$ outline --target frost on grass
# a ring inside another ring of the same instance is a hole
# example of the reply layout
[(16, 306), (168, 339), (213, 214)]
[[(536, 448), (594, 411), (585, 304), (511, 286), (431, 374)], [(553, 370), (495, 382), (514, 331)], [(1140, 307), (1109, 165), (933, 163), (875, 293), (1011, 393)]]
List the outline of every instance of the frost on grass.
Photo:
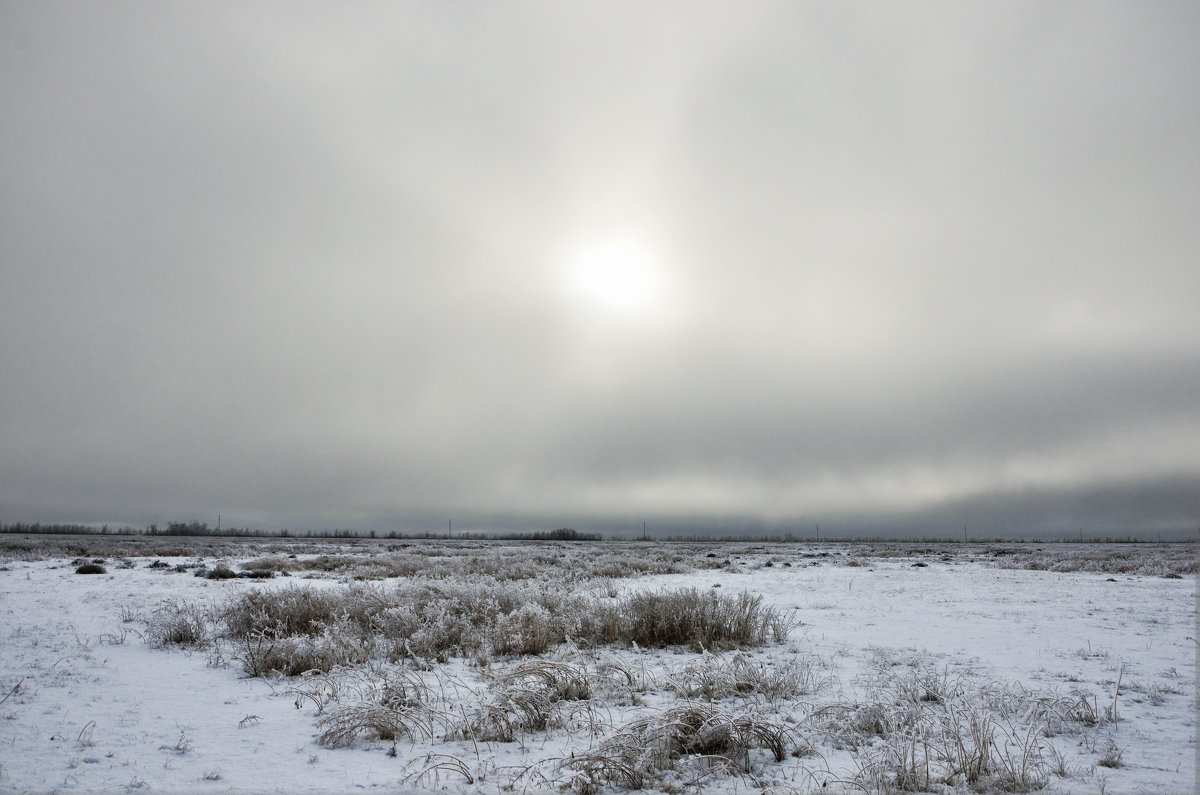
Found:
[(212, 633), (204, 610), (194, 605), (169, 599), (158, 606), (146, 621), (146, 641), (157, 647), (175, 646), (196, 647), (205, 647), (210, 641)]
[[(349, 747), (403, 758), (362, 763), (388, 769), (389, 786), (489, 791), (869, 791), (1075, 791), (1107, 779), (1113, 792), (1156, 775), (1160, 791), (1188, 790), (1189, 772), (1171, 776), (1137, 735), (1140, 720), (1176, 721), (1195, 693), (1190, 670), (1164, 639), (1173, 619), (1153, 600), (1179, 590), (1174, 583), (1148, 578), (1154, 595), (1122, 576), (1123, 596), (1137, 596), (1156, 654), (1119, 679), (1132, 651), (1117, 635), (1100, 631), (1047, 633), (1021, 647), (1051, 667), (1039, 669), (996, 658), (1000, 645), (974, 659), (937, 649), (937, 638), (891, 628), (916, 597), (934, 612), (918, 629), (947, 632), (965, 617), (1011, 626), (1007, 609), (988, 601), (1019, 601), (1025, 616), (1060, 619), (1030, 604), (1059, 602), (1003, 590), (1003, 583), (1084, 588), (1090, 601), (1069, 615), (1107, 615), (1105, 577), (1072, 576), (1073, 561), (1053, 548), (992, 557), (964, 544), (962, 551), (895, 546), (893, 562), (863, 547), (826, 553), (785, 546), (644, 546), (512, 547), (432, 542), (426, 545), (302, 545), (296, 558), (264, 544), (206, 549), (184, 561), (148, 557), (127, 572), (122, 562), (93, 594), (111, 592), (110, 619), (143, 622), (152, 647), (205, 649), (210, 663), (268, 679), (238, 686), (264, 695), (235, 708), (225, 723), (265, 738), (285, 720), (314, 723), (323, 755), (310, 745), (293, 749), (315, 786), (331, 787), (327, 771), (355, 768), (373, 754), (334, 751)], [(62, 657), (87, 643), (75, 633), (37, 669), (2, 672), (3, 715), (17, 726), (35, 694), (41, 700), (83, 672), (81, 656)], [(154, 736), (180, 774), (163, 788), (193, 786), (218, 769), (222, 786), (239, 787), (245, 773), (229, 758), (214, 759), (212, 733), (201, 718), (177, 743), (169, 726)], [(232, 569), (285, 572), (292, 576), (258, 583), (179, 576), (223, 560), (244, 561)], [(114, 546), (67, 567), (60, 562), (37, 569), (87, 588), (71, 571), (103, 553), (111, 562), (130, 559)], [(48, 789), (61, 782), (32, 780), (18, 754), (4, 772), (18, 787)], [(81, 731), (82, 718), (55, 735), (105, 745), (104, 733)], [(997, 568), (1027, 553), (1030, 567), (1047, 571), (1030, 579)], [(100, 767), (85, 760), (68, 774), (90, 785)], [(968, 592), (962, 584), (975, 575), (992, 584), (986, 596)], [(630, 582), (642, 553), (655, 580)], [(174, 670), (190, 656), (144, 653)], [(867, 565), (807, 567), (832, 557)], [(14, 633), (5, 638), (30, 653), (38, 649)], [(132, 659), (140, 651), (126, 646), (115, 659)], [(703, 572), (698, 582), (669, 572)], [(801, 614), (813, 624), (793, 633)], [(1113, 724), (1118, 687), (1121, 723)], [(923, 599), (927, 587), (950, 589)], [(914, 553), (930, 565), (912, 567)]]
[(216, 611), (224, 634), (248, 675), (257, 676), (272, 672), (296, 675), (312, 669), (321, 671), (374, 659), (444, 663), (455, 657), (515, 657), (546, 654), (570, 639), (584, 646), (614, 645), (659, 648), (674, 646), (714, 650), (762, 646), (772, 639), (782, 642), (795, 624), (757, 596), (706, 592), (692, 588), (635, 592), (617, 600), (574, 594), (542, 582), (406, 582), (392, 587), (361, 583), (340, 589), (315, 589), (300, 585), (239, 593)]
[(793, 730), (769, 719), (751, 714), (730, 712), (712, 704), (683, 704), (633, 721), (619, 728), (596, 748), (562, 761), (561, 767), (569, 772), (568, 783), (577, 790), (590, 793), (612, 784), (631, 789), (642, 789), (651, 779), (666, 783), (677, 782), (694, 788), (712, 775), (726, 773), (751, 773), (759, 752), (776, 763), (783, 762), (794, 743)]
[(869, 687), (869, 697), (863, 704), (832, 704), (820, 710), (824, 730), (835, 743), (851, 748), (859, 769), (854, 781), (870, 790), (928, 791), (942, 786), (967, 787), (979, 791), (1022, 792), (1043, 789), (1053, 774), (1067, 775), (1061, 755), (1048, 738), (1060, 735), (1084, 735), (1088, 729), (1108, 720), (1097, 709), (1095, 699), (1078, 692), (1063, 695), (1052, 691), (1030, 690), (1017, 683), (978, 682), (969, 676), (922, 668), (878, 672)]
[(815, 692), (827, 682), (821, 662), (811, 655), (770, 661), (755, 660), (741, 652), (729, 656), (703, 655), (697, 662), (686, 665), (679, 671), (667, 677), (664, 686), (681, 697), (713, 702), (738, 697), (745, 698), (758, 697), (769, 702), (776, 702)]

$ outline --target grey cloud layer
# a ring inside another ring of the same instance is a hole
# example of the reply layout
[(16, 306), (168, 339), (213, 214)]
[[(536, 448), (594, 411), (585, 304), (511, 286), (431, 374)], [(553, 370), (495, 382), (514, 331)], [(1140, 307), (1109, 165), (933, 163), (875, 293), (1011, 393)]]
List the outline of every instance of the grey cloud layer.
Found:
[[(217, 513), (268, 526), (346, 524), (413, 529), (454, 511), (488, 523), (618, 523), (649, 515), (682, 527), (840, 517), (849, 523), (948, 521), (969, 507), (1004, 530), (1077, 522), (1151, 529), (1180, 526), (1197, 512), (1187, 486), (1200, 486), (1200, 267), (1200, 161), (1200, 52), (1195, 4), (985, 4), (884, 8), (871, 4), (764, 4), (749, 12), (716, 6), (405, 5), (75, 4), (0, 2), (0, 182), (0, 367), (0, 519), (150, 521)], [(555, 261), (569, 240), (627, 224), (661, 241), (669, 277), (659, 320), (596, 329), (555, 291)]]

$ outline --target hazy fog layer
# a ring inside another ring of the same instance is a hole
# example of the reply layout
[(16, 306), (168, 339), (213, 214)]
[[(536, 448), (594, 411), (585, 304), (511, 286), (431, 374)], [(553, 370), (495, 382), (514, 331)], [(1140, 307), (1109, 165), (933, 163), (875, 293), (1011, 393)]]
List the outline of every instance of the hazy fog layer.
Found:
[[(148, 522), (196, 518), (242, 525), (400, 529), (551, 527), (672, 530), (851, 528), (915, 531), (1194, 530), (1200, 516), (1200, 78), (1200, 5), (1194, 2), (613, 4), (0, 2), (0, 520)], [(635, 282), (583, 284), (571, 274), (591, 261), (614, 272), (613, 239), (637, 250)]]

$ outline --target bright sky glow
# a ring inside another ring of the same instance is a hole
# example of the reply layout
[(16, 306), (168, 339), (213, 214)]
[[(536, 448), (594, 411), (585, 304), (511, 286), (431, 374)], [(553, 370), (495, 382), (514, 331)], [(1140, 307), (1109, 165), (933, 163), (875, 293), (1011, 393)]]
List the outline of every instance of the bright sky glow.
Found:
[(647, 246), (636, 239), (625, 237), (616, 237), (585, 243), (569, 256), (563, 267), (564, 291), (573, 299), (589, 307), (627, 316), (653, 311), (661, 295), (663, 280), (659, 262)]

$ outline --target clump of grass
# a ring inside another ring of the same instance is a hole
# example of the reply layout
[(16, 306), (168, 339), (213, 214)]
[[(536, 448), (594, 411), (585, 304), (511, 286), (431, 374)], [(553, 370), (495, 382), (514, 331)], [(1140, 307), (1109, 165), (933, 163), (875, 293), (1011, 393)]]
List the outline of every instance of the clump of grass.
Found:
[[(487, 659), (488, 654), (518, 657), (543, 655), (570, 638), (583, 646), (611, 644), (649, 648), (677, 645), (716, 650), (757, 645), (785, 636), (793, 621), (761, 603), (763, 598), (747, 594), (723, 595), (695, 589), (635, 593), (618, 600), (574, 595), (542, 583), (486, 581), (467, 583), (449, 580), (433, 582), (405, 582), (396, 587), (356, 584), (344, 590), (295, 586), (271, 590), (254, 590), (234, 595), (218, 613), (226, 637), (234, 641), (237, 656), (250, 676), (272, 671), (294, 674), (314, 669), (323, 671), (366, 659), (408, 660), (424, 666), (432, 660), (442, 663), (455, 656)], [(761, 687), (787, 690), (783, 680)]]
[(717, 650), (765, 644), (772, 625), (780, 616), (774, 607), (763, 607), (761, 596), (752, 596), (745, 592), (735, 595), (724, 594), (688, 588), (674, 591), (636, 592), (626, 597), (615, 606), (599, 605), (597, 612), (600, 618), (591, 635), (592, 641), (655, 648), (674, 646), (687, 646), (697, 650)]
[(1109, 739), (1106, 744), (1097, 763), (1101, 766), (1114, 769), (1122, 767), (1123, 763), (1123, 750), (1113, 740)]
[(283, 573), (293, 571), (299, 568), (298, 561), (296, 558), (290, 558), (280, 555), (274, 555), (254, 559), (241, 564), (240, 568), (247, 570), (266, 570)]
[(558, 713), (548, 693), (536, 687), (513, 687), (501, 689), (489, 702), (479, 705), (459, 728), (455, 735), (463, 738), (487, 742), (513, 742), (519, 734), (531, 731), (542, 731), (559, 725)]
[(872, 791), (908, 790), (925, 791), (942, 787), (967, 787), (977, 790), (1027, 791), (1044, 788), (1056, 765), (1055, 756), (1046, 740), (1053, 698), (1018, 687), (972, 686), (965, 677), (914, 670), (898, 674), (881, 671), (872, 701), (852, 709), (830, 710), (824, 714), (835, 737), (853, 749), (860, 768), (856, 782)]
[(760, 697), (772, 702), (815, 691), (827, 681), (817, 672), (817, 661), (810, 657), (782, 660), (771, 663), (756, 662), (744, 654), (738, 653), (729, 658), (706, 655), (698, 662), (686, 666), (680, 671), (666, 679), (666, 686), (682, 697), (718, 701), (729, 698)]
[(414, 742), (434, 739), (437, 731), (437, 722), (432, 711), (418, 707), (388, 706), (380, 704), (358, 703), (339, 707), (317, 719), (317, 727), (323, 731), (317, 740), (320, 744), (330, 748), (346, 747), (359, 738), (374, 739), (390, 741), (406, 738)]
[(147, 629), (145, 637), (152, 646), (159, 647), (173, 646), (202, 647), (207, 646), (212, 638), (204, 612), (194, 605), (172, 601), (165, 602), (158, 607), (145, 622)]
[[(453, 715), (443, 710), (445, 703), (461, 699), (455, 687), (438, 677), (438, 688), (433, 690), (418, 672), (396, 668), (387, 670), (355, 668), (337, 668), (328, 674), (315, 676), (298, 690), (297, 707), (304, 696), (316, 703), (321, 714), (316, 724), (323, 731), (318, 740), (320, 744), (333, 748), (350, 745), (358, 738), (393, 741), (406, 738), (412, 741), (431, 741), (439, 735), (445, 737), (455, 730)], [(327, 702), (336, 705), (326, 713)]]
[(591, 698), (591, 685), (587, 670), (580, 666), (548, 660), (539, 659), (524, 662), (499, 675), (498, 681), (507, 687), (539, 688), (547, 693), (548, 698), (552, 701), (575, 701)]
[(556, 621), (550, 611), (537, 603), (531, 602), (522, 605), (509, 614), (498, 617), (489, 635), (493, 652), (500, 655), (540, 655), (562, 642), (564, 637), (562, 622)]
[(254, 590), (239, 594), (232, 598), (219, 613), (231, 637), (239, 639), (260, 636), (276, 639), (292, 636), (314, 636), (320, 634), (325, 626), (339, 618), (358, 627), (369, 625), (373, 616), (390, 605), (389, 600), (381, 591), (363, 586), (356, 586), (346, 590), (322, 589), (294, 585), (289, 587), (270, 591)]
[(478, 706), (459, 728), (457, 735), (474, 740), (510, 742), (522, 733), (564, 726), (572, 711), (558, 707), (565, 702), (581, 702), (591, 697), (591, 687), (587, 671), (582, 667), (549, 660), (529, 660), (498, 675), (490, 700)]
[(288, 692), (295, 694), (297, 710), (306, 700), (315, 705), (319, 713), (323, 713), (328, 705), (348, 701), (379, 704), (391, 708), (413, 707), (432, 704), (439, 698), (452, 698), (447, 691), (447, 681), (439, 674), (435, 675), (436, 692), (418, 671), (400, 667), (355, 666), (335, 668), (323, 673), (315, 672), (305, 677)]
[(328, 672), (338, 667), (364, 664), (372, 658), (371, 646), (343, 622), (334, 622), (315, 635), (273, 637), (265, 632), (241, 637), (235, 644), (234, 658), (241, 663), (246, 674), (253, 677), (275, 673), (287, 676), (297, 676), (312, 672)]
[(97, 563), (84, 563), (75, 569), (75, 574), (105, 574), (106, 570), (104, 566)]
[(750, 772), (754, 762), (753, 752), (758, 749), (766, 750), (776, 763), (783, 761), (793, 743), (791, 729), (750, 714), (734, 714), (711, 704), (685, 704), (629, 723), (599, 745), (595, 751), (563, 760), (562, 766), (571, 771), (576, 787), (587, 792), (594, 792), (611, 783), (641, 789), (649, 778), (677, 772), (681, 767), (699, 764), (703, 769), (696, 780), (717, 771)]
[(236, 577), (243, 579), (269, 579), (274, 577), (275, 572), (270, 570), (256, 569), (250, 570), (242, 570), (237, 572)]

